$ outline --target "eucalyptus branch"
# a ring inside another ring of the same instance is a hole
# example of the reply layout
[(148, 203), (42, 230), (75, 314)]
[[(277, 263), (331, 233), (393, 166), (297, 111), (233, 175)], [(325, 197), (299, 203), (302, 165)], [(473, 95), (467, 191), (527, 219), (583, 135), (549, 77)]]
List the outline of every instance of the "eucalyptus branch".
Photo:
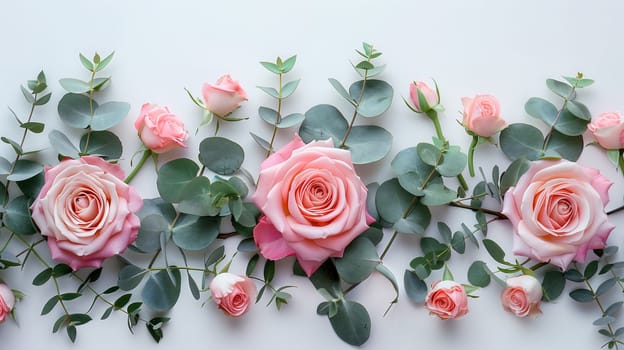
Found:
[(273, 145), (277, 134), (278, 126), (281, 121), (281, 112), (282, 104), (283, 96), (282, 98), (283, 80), (283, 74), (280, 70), (279, 76), (278, 95), (276, 122), (273, 128), (271, 139), (269, 144), (269, 148), (267, 151), (266, 157), (269, 157), (271, 154), (273, 149)]
[(475, 207), (461, 203), (458, 201), (454, 201), (456, 202), (451, 202), (447, 204), (450, 206), (471, 210), (474, 211), (481, 211), (484, 213), (492, 215), (497, 217), (498, 219), (507, 220), (508, 218), (503, 214), (501, 212), (489, 209), (477, 207)]

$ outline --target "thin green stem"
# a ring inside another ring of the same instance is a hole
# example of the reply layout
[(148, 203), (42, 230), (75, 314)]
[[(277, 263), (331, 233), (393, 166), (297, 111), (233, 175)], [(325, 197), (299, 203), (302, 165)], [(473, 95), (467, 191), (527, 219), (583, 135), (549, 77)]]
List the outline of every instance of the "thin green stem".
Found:
[[(92, 121), (94, 115), (93, 96), (94, 89), (93, 87), (94, 79), (96, 71), (95, 68), (92, 71), (91, 77), (89, 83), (89, 90), (88, 94), (89, 102), (90, 116)], [(90, 141), (90, 137), (92, 130), (90, 126), (87, 129), (87, 131), (84, 148), (83, 149), (83, 153), (86, 153), (88, 149)]]
[[(389, 241), (386, 245), (380, 256), (380, 260), (383, 260), (398, 235), (398, 230), (395, 230)], [(408, 217), (416, 204), (418, 203), (418, 199), (419, 197), (414, 196), (412, 200), (404, 212), (402, 216), (402, 220)]]
[(6, 249), (13, 238), (15, 234), (13, 233), (11, 233), (9, 237), (5, 243), (0, 250), (0, 257), (2, 254)]
[[(364, 78), (362, 84), (361, 90), (355, 105), (355, 109), (348, 127), (340, 143), (339, 148), (343, 148), (345, 145), (349, 135), (353, 127), (358, 114), (358, 106), (360, 105), (365, 89), (368, 77), (368, 70), (365, 70)], [(370, 62), (370, 58), (369, 57), (368, 62)]]
[(500, 212), (494, 210), (483, 208), (475, 207), (458, 202), (450, 202), (449, 205), (450, 206), (466, 209), (468, 209), (474, 211), (481, 211), (487, 214), (493, 215), (497, 217), (498, 219), (502, 219), (504, 220), (508, 219), (505, 215)]
[(124, 181), (127, 184), (131, 182), (138, 173), (139, 171), (143, 166), (148, 158), (152, 155), (152, 151), (148, 149), (143, 152), (143, 153), (142, 157), (134, 168)]
[(279, 73), (279, 84), (277, 113), (276, 118), (276, 122), (273, 128), (273, 130), (270, 143), (269, 145), (269, 149), (267, 151), (266, 157), (269, 157), (271, 154), (273, 149), (273, 145), (275, 140), (278, 128), (279, 123), (280, 125), (281, 119), (282, 98), (283, 80), (283, 73)]
[(473, 135), (473, 136), (468, 152), (468, 163), (469, 173), (471, 177), (475, 177), (474, 165), (474, 161), (473, 161), (475, 149), (478, 143), (479, 138), (477, 135)]
[(545, 138), (543, 145), (542, 152), (546, 152), (545, 151), (552, 136), (553, 132), (555, 129), (554, 127), (558, 121), (559, 117), (560, 119), (561, 114), (565, 109), (567, 104), (575, 93), (576, 87), (577, 86), (572, 86), (572, 90), (568, 96), (564, 98), (564, 102), (561, 108), (561, 109), (558, 110), (557, 114), (554, 119), (550, 130)]
[[(433, 109), (425, 113), (433, 122), (437, 137), (442, 143), (446, 144), (447, 141), (443, 133), (441, 125), (439, 121), (438, 115), (437, 111), (433, 110)], [(460, 185), (464, 190), (468, 190), (468, 185), (463, 175), (464, 174), (460, 174), (456, 177)]]
[(605, 213), (608, 215), (611, 215), (623, 210), (624, 210), (624, 206), (620, 206), (620, 207), (613, 209)]

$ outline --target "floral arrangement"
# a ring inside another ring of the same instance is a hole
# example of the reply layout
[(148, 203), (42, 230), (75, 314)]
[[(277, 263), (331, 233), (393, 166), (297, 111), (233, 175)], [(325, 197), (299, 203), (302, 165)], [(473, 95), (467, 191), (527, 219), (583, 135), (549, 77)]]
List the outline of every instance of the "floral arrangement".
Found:
[[(51, 101), (44, 72), (20, 88), (30, 109), (25, 118), (10, 110), (23, 132), (21, 140), (5, 135), (0, 139), (14, 150), (14, 159), (0, 158), (0, 277), (28, 263), (42, 267), (31, 283), (51, 289), (52, 297), (41, 301), (43, 315), (56, 315), (52, 331), (65, 331), (73, 343), (79, 327), (95, 318), (106, 319), (114, 312), (125, 313), (130, 330), (143, 324), (157, 342), (163, 337), (169, 319), (166, 312), (175, 306), (184, 287), (198, 300), (209, 300), (229, 318), (253, 312), (252, 305), (266, 299), (280, 310), (294, 297), (291, 285), (275, 286), (276, 263), (292, 266), (293, 278), (307, 278), (325, 300), (315, 309), (318, 315), (327, 317), (337, 336), (351, 345), (363, 345), (369, 337), (372, 323), (365, 307), (348, 296), (374, 273), (383, 276), (396, 294), (386, 312), (404, 295), (443, 321), (466, 315), (479, 289), (491, 286), (500, 290), (500, 302), (502, 309), (519, 317), (540, 317), (542, 303), (555, 300), (570, 286), (569, 297), (580, 303), (593, 303), (598, 309), (594, 323), (608, 348), (619, 348), (624, 327), (618, 327), (618, 313), (624, 301), (616, 290), (624, 291), (621, 274), (624, 263), (616, 260), (617, 246), (607, 244), (614, 227), (608, 219), (621, 208), (606, 212), (612, 182), (594, 168), (576, 163), (587, 144), (600, 148), (624, 172), (624, 122), (619, 113), (603, 113), (594, 118), (578, 97), (594, 82), (582, 75), (546, 80), (558, 103), (534, 96), (526, 102), (525, 110), (539, 125), (505, 122), (497, 97), (486, 94), (463, 98), (460, 124), (471, 143), (466, 153), (445, 137), (441, 118), (445, 118), (439, 85), (415, 80), (405, 91), (406, 118), (413, 113), (433, 126), (431, 140), (397, 152), (391, 163), (393, 178), (367, 184), (358, 174), (359, 165), (377, 162), (389, 155), (393, 137), (384, 127), (359, 121), (384, 115), (393, 101), (395, 88), (380, 78), (386, 66), (377, 63), (382, 53), (365, 42), (353, 66), (358, 78), (347, 87), (334, 78), (328, 82), (351, 107), (347, 112), (328, 104), (315, 105), (304, 113), (287, 113), (287, 98), (297, 91), (300, 80), (285, 79), (295, 66), (297, 56), (261, 63), (277, 80), (276, 87), (258, 87), (275, 101), (273, 106), (259, 106), (257, 115), (273, 129), (270, 135), (249, 134), (266, 153), (256, 178), (243, 167), (245, 152), (237, 142), (217, 135), (222, 124), (247, 120), (236, 111), (248, 99), (244, 88), (227, 74), (201, 88), (201, 97), (186, 89), (200, 116), (194, 136), (168, 107), (145, 102), (133, 123), (142, 146), (135, 154), (133, 168), (124, 170), (118, 163), (124, 144), (110, 129), (127, 118), (131, 107), (126, 102), (97, 102), (100, 92), (111, 85), (111, 77), (101, 75), (114, 56), (79, 57), (89, 78), (68, 78), (58, 81), (65, 92), (58, 102), (58, 117), (75, 132), (68, 135), (37, 122), (37, 107)], [(402, 284), (384, 262), (399, 234), (420, 242), (420, 248), (403, 273)], [(155, 165), (158, 198), (141, 198), (131, 182), (149, 160)], [(0, 323), (19, 313), (19, 301), (25, 294), (0, 281)], [(159, 155), (181, 147), (212, 125), (215, 134), (202, 139), (195, 159), (180, 158), (161, 163)], [(497, 145), (510, 162), (488, 170), (478, 166), (478, 147), (486, 142)], [(513, 234), (513, 250), (508, 252), (487, 235), (489, 223), (505, 220)], [(447, 264), (455, 255), (474, 254), (483, 247), (492, 260), (473, 260), (464, 276), (454, 275)], [(434, 221), (432, 209), (454, 207), (474, 212), (474, 223)], [(28, 139), (45, 132), (58, 158), (41, 160), (35, 151), (26, 150)], [(104, 313), (72, 311), (73, 302), (82, 299), (106, 306)], [(96, 283), (104, 273), (117, 276), (115, 285), (103, 287)], [(246, 271), (231, 271), (234, 257), (248, 261)], [(105, 259), (118, 259), (121, 267), (117, 270), (101, 267)], [(221, 241), (238, 240), (237, 252), (227, 252)], [(275, 148), (277, 139), (285, 140), (283, 147)]]

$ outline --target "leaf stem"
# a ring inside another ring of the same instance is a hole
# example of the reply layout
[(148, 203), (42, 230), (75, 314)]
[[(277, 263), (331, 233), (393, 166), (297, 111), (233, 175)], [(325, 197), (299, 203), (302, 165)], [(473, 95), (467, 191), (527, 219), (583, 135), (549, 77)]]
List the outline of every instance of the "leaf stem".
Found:
[[(438, 139), (444, 143), (448, 142), (447, 141), (443, 133), (441, 125), (439, 121), (438, 114), (436, 110), (432, 109), (425, 113), (431, 120), (433, 122), (436, 133)], [(465, 179), (461, 173), (456, 177), (461, 186), (464, 190), (468, 190), (468, 185)]]
[(498, 219), (502, 219), (505, 220), (509, 218), (500, 212), (494, 210), (483, 208), (475, 207), (468, 205), (456, 201), (454, 202), (450, 202), (449, 205), (450, 206), (466, 209), (468, 209), (474, 211), (481, 211), (487, 214), (493, 215), (497, 217)]
[(131, 172), (126, 178), (124, 181), (128, 185), (134, 178), (138, 173), (139, 171), (143, 166), (148, 158), (152, 155), (152, 151), (150, 149), (146, 149), (143, 153), (142, 156), (137, 164)]
[(281, 122), (281, 113), (282, 101), (283, 77), (283, 73), (279, 72), (279, 81), (278, 102), (277, 109), (276, 122), (274, 126), (273, 125), (273, 130), (270, 143), (269, 145), (269, 149), (267, 151), (266, 157), (268, 158), (271, 154), (273, 149), (273, 145), (275, 140), (278, 128), (278, 126)]
[[(365, 89), (368, 77), (368, 69), (365, 69), (364, 79), (363, 80), (361, 89), (357, 100), (355, 104), (355, 109), (350, 123), (340, 143), (339, 148), (343, 148), (344, 147), (352, 129), (358, 114), (358, 109), (364, 94)], [(368, 58), (368, 62), (370, 62), (371, 58)]]
[[(394, 242), (399, 233), (398, 230), (394, 230), (394, 231), (389, 241), (386, 245), (380, 256), (380, 260), (383, 260), (385, 256)], [(419, 197), (414, 196), (412, 200), (404, 212), (402, 216), (402, 220), (408, 217), (416, 204), (417, 204), (418, 200)]]
[(572, 96), (575, 94), (576, 86), (572, 86), (572, 89), (567, 97), (564, 98), (564, 101), (562, 107), (558, 110), (557, 114), (554, 119), (552, 125), (550, 125), (550, 129), (544, 141), (542, 150), (542, 154), (545, 153), (547, 147), (549, 143), (558, 120), (560, 118), (561, 114), (566, 107), (567, 103), (571, 100)]

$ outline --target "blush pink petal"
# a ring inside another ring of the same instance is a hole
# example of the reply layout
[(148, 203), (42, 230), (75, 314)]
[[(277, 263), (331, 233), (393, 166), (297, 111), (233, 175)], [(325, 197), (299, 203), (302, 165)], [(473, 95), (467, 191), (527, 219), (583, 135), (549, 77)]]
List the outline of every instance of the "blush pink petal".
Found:
[(276, 230), (274, 226), (269, 221), (266, 216), (263, 216), (253, 230), (254, 241), (259, 248), (262, 255), (266, 258), (272, 260), (278, 260), (286, 257), (295, 255), (295, 252), (283, 238), (280, 232)]

